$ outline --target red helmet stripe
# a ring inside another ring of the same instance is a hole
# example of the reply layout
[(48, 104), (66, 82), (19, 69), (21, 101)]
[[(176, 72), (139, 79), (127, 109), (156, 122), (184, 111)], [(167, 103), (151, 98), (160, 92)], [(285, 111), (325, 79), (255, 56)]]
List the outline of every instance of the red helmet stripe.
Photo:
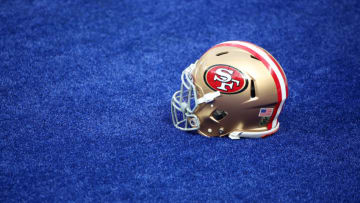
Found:
[[(277, 62), (269, 56), (269, 54), (264, 51), (264, 52), (271, 60), (271, 62), (275, 64), (275, 67), (270, 65), (270, 61), (262, 56), (261, 54), (257, 52), (253, 49), (250, 47), (244, 45), (247, 44), (254, 46), (253, 44), (245, 42), (237, 41), (239, 42), (236, 41), (232, 42), (227, 42), (214, 46), (213, 48), (225, 46), (235, 47), (240, 48), (247, 51), (253, 55), (261, 61), (269, 71), (275, 83), (275, 85), (277, 89), (277, 98), (278, 102), (274, 108), (274, 110), (267, 128), (270, 129), (274, 128), (277, 124), (277, 120), (273, 124), (274, 119), (278, 116), (280, 112), (284, 102), (288, 94), (287, 93), (287, 83), (285, 80), (284, 74), (282, 73), (281, 69), (278, 65), (277, 67)], [(282, 90), (282, 88), (278, 77), (282, 77), (281, 81), (282, 79), (284, 84), (286, 89)], [(278, 71), (282, 74), (278, 75), (274, 72), (274, 68), (278, 69)], [(282, 93), (283, 90), (284, 91), (285, 95), (285, 97), (283, 97)]]
[[(282, 98), (282, 103), (278, 103), (275, 107), (274, 110), (275, 112), (271, 117), (268, 124), (268, 129), (271, 128), (272, 123), (276, 115), (279, 114), (282, 110), (284, 103), (285, 100), (288, 96), (289, 95), (288, 90), (288, 85), (287, 80), (285, 76), (285, 74), (283, 70), (280, 66), (279, 64), (272, 55), (265, 51), (264, 51), (273, 62), (275, 64), (279, 71), (284, 82), (285, 86), (285, 98)], [(263, 50), (262, 48), (252, 43), (248, 42), (243, 42), (245, 43), (252, 44), (252, 45), (257, 47), (262, 50)], [(277, 120), (276, 122), (278, 122)]]
[(283, 70), (278, 63), (274, 58), (274, 57), (268, 54), (269, 57), (274, 63), (278, 68), (284, 80), (286, 89), (286, 98), (287, 98), (289, 94), (288, 93), (288, 84), (286, 79), (285, 74)]

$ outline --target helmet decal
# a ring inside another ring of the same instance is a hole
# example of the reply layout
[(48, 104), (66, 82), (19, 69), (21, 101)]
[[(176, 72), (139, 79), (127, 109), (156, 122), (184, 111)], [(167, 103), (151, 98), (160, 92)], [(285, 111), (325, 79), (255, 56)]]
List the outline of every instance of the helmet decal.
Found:
[(222, 64), (219, 64), (211, 66), (205, 71), (204, 76), (204, 80), (207, 85), (208, 86), (215, 91), (218, 91), (224, 94), (234, 94), (239, 93), (245, 90), (248, 86), (248, 81), (247, 79), (242, 72), (235, 68), (231, 66)]

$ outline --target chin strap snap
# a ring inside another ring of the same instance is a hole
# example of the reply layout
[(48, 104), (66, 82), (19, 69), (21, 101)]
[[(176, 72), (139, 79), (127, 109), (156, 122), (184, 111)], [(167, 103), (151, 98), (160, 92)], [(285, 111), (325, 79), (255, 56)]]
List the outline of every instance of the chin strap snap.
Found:
[(235, 131), (229, 134), (229, 138), (232, 139), (240, 139), (241, 137), (248, 138), (260, 138), (265, 136), (268, 135), (275, 133), (279, 128), (279, 123), (278, 123), (275, 128), (266, 131), (258, 132), (245, 132)]
[(240, 139), (241, 137), (242, 132), (233, 132), (231, 133), (230, 133), (228, 137), (231, 139)]
[(205, 95), (197, 100), (198, 105), (199, 104), (204, 103), (208, 103), (212, 101), (216, 98), (220, 96), (221, 95), (219, 91), (215, 91), (217, 92), (213, 92), (205, 94)]

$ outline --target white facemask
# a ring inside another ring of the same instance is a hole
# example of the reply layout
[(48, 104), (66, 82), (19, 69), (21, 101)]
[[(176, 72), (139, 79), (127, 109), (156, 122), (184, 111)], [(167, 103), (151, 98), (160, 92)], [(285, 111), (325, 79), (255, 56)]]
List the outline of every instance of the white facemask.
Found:
[(196, 62), (195, 64), (192, 64), (183, 71), (181, 77), (182, 82), (181, 89), (174, 94), (171, 101), (171, 110), (173, 123), (176, 128), (186, 131), (195, 130), (199, 129), (200, 125), (200, 122), (198, 118), (194, 113), (194, 111), (199, 104), (203, 103), (207, 103), (213, 101), (216, 97), (220, 96), (220, 92), (213, 92), (205, 94), (204, 97), (198, 99), (197, 96), (196, 90), (191, 73), (195, 67)]

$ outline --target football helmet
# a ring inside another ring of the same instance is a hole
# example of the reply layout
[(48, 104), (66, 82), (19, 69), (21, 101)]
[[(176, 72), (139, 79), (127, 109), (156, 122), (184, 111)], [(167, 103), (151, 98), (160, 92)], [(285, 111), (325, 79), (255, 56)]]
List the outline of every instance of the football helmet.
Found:
[(288, 86), (285, 74), (281, 66), (272, 55), (262, 48), (254, 44), (243, 41), (228, 41), (216, 45), (210, 49), (198, 60), (183, 71), (181, 77), (181, 87), (179, 91), (175, 92), (171, 100), (171, 110), (173, 123), (176, 128), (186, 131), (197, 130), (199, 134), (209, 137), (218, 136), (228, 136), (233, 139), (240, 139), (241, 137), (252, 138), (256, 138), (265, 137), (274, 133), (279, 129), (279, 124), (278, 119), (288, 94)]

